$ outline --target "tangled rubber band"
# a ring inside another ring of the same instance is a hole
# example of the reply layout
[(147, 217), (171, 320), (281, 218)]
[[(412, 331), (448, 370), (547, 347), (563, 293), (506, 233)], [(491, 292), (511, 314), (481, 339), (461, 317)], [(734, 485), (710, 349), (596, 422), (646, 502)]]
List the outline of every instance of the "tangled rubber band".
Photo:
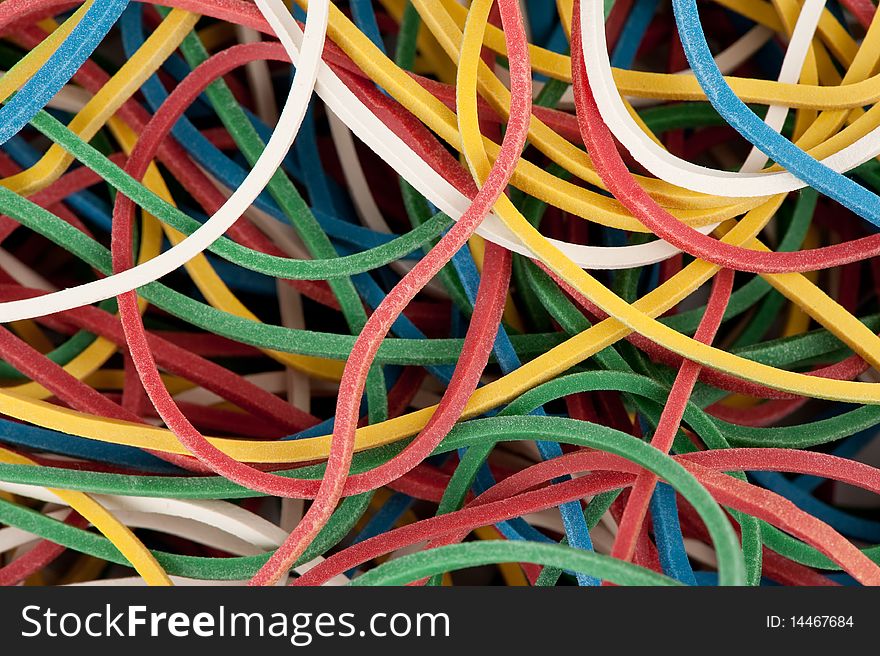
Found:
[(671, 0), (510, 0), (244, 1), (7, 0), (0, 4), (0, 578), (3, 585), (200, 585), (218, 582), (258, 585), (880, 585), (880, 473), (876, 438), (880, 419), (880, 236), (877, 232), (880, 185), (880, 18), (864, 0)]

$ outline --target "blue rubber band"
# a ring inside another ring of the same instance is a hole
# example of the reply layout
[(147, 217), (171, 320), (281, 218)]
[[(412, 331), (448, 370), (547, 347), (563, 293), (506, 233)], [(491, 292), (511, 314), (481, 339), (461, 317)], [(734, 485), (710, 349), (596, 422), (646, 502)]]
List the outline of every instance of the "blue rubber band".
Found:
[(650, 509), (655, 539), (662, 568), (665, 574), (688, 585), (698, 585), (685, 548), (678, 513), (675, 490), (667, 484), (661, 482), (657, 484), (651, 498)]
[(659, 0), (637, 0), (630, 12), (624, 25), (611, 58), (611, 65), (616, 68), (629, 69), (632, 65), (645, 34), (653, 19), (659, 4)]
[(73, 76), (91, 55), (117, 21), (128, 4), (128, 0), (95, 0), (94, 4), (87, 10), (80, 21), (44, 64), (0, 110), (0, 145), (20, 131), (33, 119)]
[(676, 22), (687, 59), (708, 100), (720, 115), (745, 138), (770, 158), (807, 184), (833, 199), (876, 226), (880, 226), (880, 197), (850, 179), (819, 162), (770, 127), (736, 96), (723, 77), (708, 47), (695, 0), (672, 0)]

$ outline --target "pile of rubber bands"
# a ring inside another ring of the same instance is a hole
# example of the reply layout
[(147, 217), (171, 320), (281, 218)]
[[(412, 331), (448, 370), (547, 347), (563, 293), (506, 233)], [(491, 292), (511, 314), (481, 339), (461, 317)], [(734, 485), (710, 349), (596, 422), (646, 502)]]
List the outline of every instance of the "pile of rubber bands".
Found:
[(0, 375), (0, 583), (7, 585), (133, 584), (370, 585), (880, 585), (880, 295), (880, 19), (872, 0), (301, 0), (4, 0), (0, 5)]

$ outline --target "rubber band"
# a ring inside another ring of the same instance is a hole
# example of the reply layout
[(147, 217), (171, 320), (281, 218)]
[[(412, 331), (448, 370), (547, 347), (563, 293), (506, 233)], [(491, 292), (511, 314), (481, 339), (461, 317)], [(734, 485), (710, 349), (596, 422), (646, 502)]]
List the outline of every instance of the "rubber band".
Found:
[(98, 0), (90, 6), (66, 39), (39, 70), (0, 110), (0, 122), (5, 130), (0, 133), (0, 143), (4, 142), (23, 127), (57, 92), (91, 54), (119, 17), (128, 4), (127, 0)]
[[(876, 239), (870, 200), (880, 185), (880, 163), (873, 159), (878, 25), (873, 9), (859, 2), (719, 0), (701, 9), (677, 0), (674, 15), (661, 3), (438, 2), (306, 3), (291, 11), (277, 0), (151, 3), (9, 0), (0, 7), (0, 115), (0, 287), (0, 435), (0, 582), (62, 584), (168, 584), (554, 584), (823, 585), (880, 583), (877, 522), (849, 505), (853, 486), (869, 505), (880, 487), (869, 453), (879, 425)], [(275, 93), (290, 92), (282, 110)]]
[[(147, 277), (154, 279), (173, 270), (202, 250), (225, 231), (228, 223), (235, 220), (265, 183), (255, 176), (241, 185), (217, 214), (213, 223), (207, 223), (191, 235), (188, 242), (181, 242), (174, 254), (170, 250), (135, 268), (108, 278), (81, 286), (75, 295), (71, 292), (54, 292), (56, 299), (71, 297), (67, 302), (55, 301), (50, 307), (48, 299), (40, 299), (40, 312), (47, 314), (87, 304), (95, 294), (109, 297), (144, 285)], [(279, 124), (290, 126), (268, 143), (256, 171), (273, 170), (281, 152), (288, 148), (302, 119), (307, 99), (312, 87), (314, 70), (317, 60), (306, 58), (297, 69), (296, 85), (292, 85), (290, 101), (282, 112)], [(0, 311), (3, 322), (25, 317), (17, 317), (11, 307), (7, 306)], [(320, 54), (320, 39), (310, 33), (306, 43), (310, 45), (313, 40), (317, 40), (316, 46), (307, 49)], [(285, 43), (292, 58), (297, 60), (298, 52), (291, 41)], [(280, 21), (279, 14), (269, 13), (269, 21)], [(110, 293), (106, 294), (107, 281), (114, 281)], [(28, 301), (19, 301), (17, 307), (28, 306)], [(261, 162), (274, 162), (267, 166)], [(320, 14), (315, 21), (322, 21)]]

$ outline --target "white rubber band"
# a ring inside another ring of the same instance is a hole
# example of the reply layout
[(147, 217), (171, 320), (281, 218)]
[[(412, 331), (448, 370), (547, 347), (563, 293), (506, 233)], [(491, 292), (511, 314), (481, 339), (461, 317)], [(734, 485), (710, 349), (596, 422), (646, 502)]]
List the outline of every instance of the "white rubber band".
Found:
[[(769, 173), (719, 171), (693, 164), (671, 154), (650, 140), (629, 115), (614, 84), (607, 52), (601, 3), (581, 2), (584, 60), (597, 105), (603, 118), (616, 137), (642, 165), (658, 177), (670, 183), (693, 191), (733, 198), (758, 197), (771, 196), (803, 188), (806, 184), (787, 171)], [(846, 172), (880, 154), (880, 126), (855, 142), (823, 160), (823, 164), (838, 172)], [(803, 29), (796, 27), (788, 48), (806, 53), (815, 30), (807, 28), (817, 22), (825, 4), (824, 0), (806, 0), (798, 20), (798, 24), (807, 23)]]
[[(42, 316), (97, 302), (138, 288), (175, 270), (205, 250), (224, 233), (254, 201), (279, 166), (293, 142), (305, 115), (312, 93), (325, 39), (329, 9), (329, 0), (313, 0), (306, 21), (305, 35), (299, 30), (282, 29), (284, 17), (293, 22), (286, 8), (277, 0), (257, 0), (257, 4), (285, 47), (296, 67), (289, 94), (275, 130), (253, 168), (242, 183), (214, 215), (183, 241), (150, 260), (118, 274), (37, 298), (0, 303), (0, 323)], [(303, 56), (298, 55), (302, 44)]]
[[(287, 532), (264, 518), (229, 502), (216, 500), (191, 500), (95, 494), (93, 498), (130, 528), (145, 528), (179, 536), (238, 555), (255, 555), (278, 547), (287, 536)], [(47, 489), (39, 486), (0, 482), (0, 490), (42, 501), (66, 505), (64, 501)], [(33, 540), (35, 536), (14, 527), (0, 528), (0, 553), (16, 548)], [(323, 560), (322, 556), (293, 570), (301, 574)], [(340, 574), (333, 584), (347, 583), (347, 578)], [(63, 518), (67, 511), (59, 510), (49, 515)]]

